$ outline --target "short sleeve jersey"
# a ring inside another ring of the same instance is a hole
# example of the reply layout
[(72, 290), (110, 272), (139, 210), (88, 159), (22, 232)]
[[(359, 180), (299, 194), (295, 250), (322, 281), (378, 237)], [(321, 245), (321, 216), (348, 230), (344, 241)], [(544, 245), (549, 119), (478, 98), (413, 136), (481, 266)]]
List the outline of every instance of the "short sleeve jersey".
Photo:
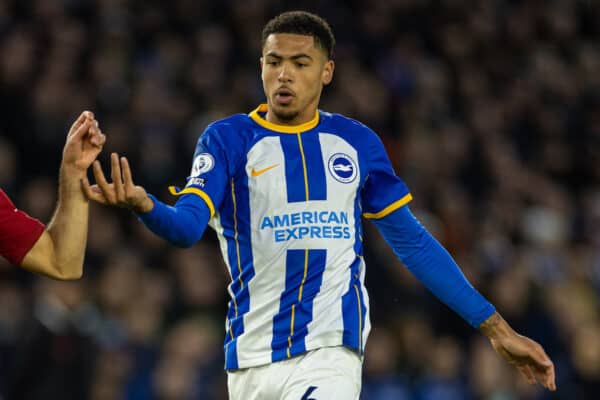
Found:
[(0, 191), (0, 254), (12, 263), (16, 265), (20, 265), (23, 259), (37, 241), (44, 230), (44, 226), (40, 221), (29, 216), (25, 213), (17, 209), (9, 198), (1, 188)]
[(265, 120), (266, 105), (262, 105), (249, 114), (237, 114), (209, 125), (198, 141), (190, 176), (181, 194), (192, 193), (202, 197), (209, 207), (212, 216), (210, 224), (217, 232), (222, 253), (231, 276), (224, 348), (227, 369), (246, 368), (283, 360), (315, 348), (343, 345), (362, 353), (370, 329), (368, 296), (364, 286), (365, 268), (363, 250), (361, 217), (381, 218), (409, 202), (411, 196), (405, 184), (395, 175), (381, 141), (374, 132), (361, 123), (340, 115), (319, 111), (310, 122), (296, 126), (276, 125)]

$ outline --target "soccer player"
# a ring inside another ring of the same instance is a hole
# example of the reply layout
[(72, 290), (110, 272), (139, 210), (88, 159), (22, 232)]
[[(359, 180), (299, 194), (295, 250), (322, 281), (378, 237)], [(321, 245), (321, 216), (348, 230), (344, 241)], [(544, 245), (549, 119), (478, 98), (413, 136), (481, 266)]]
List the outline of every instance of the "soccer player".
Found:
[(17, 209), (1, 188), (0, 191), (0, 254), (12, 263), (30, 271), (61, 280), (77, 279), (81, 277), (87, 233), (89, 202), (82, 190), (81, 184), (87, 170), (101, 150), (105, 141), (105, 137), (98, 127), (92, 112), (84, 111), (70, 128), (63, 151), (63, 156), (60, 168), (58, 202), (51, 222), (46, 226), (36, 219)]
[(361, 217), (372, 219), (400, 259), (424, 285), (476, 328), (488, 336), (494, 349), (523, 373), (530, 383), (539, 382), (551, 391), (555, 389), (553, 364), (539, 344), (514, 332), (490, 304), (468, 282), (452, 258), (412, 215), (408, 205), (412, 198), (405, 184), (395, 175), (380, 139), (367, 126), (343, 116), (318, 110), (322, 88), (332, 81), (334, 69), (332, 54), (335, 39), (328, 24), (318, 16), (304, 12), (286, 12), (269, 21), (262, 32), (261, 75), (267, 102), (248, 114), (238, 114), (210, 124), (199, 138), (186, 188), (170, 190), (181, 196), (175, 206), (166, 205), (134, 183), (127, 159), (111, 154), (112, 184), (107, 181), (98, 162), (93, 165), (97, 185), (83, 187), (89, 198), (97, 202), (131, 208), (152, 231), (178, 246), (189, 246), (200, 239), (208, 223), (216, 230), (232, 280), (228, 288), (231, 299), (226, 319), (225, 360), (230, 398), (239, 400), (266, 399), (359, 399), (362, 357), (370, 327), (368, 294), (365, 288)]

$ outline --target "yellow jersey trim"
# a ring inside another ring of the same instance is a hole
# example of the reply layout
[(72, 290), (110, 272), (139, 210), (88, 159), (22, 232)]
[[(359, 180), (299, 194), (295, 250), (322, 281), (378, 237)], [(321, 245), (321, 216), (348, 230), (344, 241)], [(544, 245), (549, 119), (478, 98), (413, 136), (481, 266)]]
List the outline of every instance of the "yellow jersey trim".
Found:
[(253, 120), (259, 125), (270, 130), (275, 131), (281, 133), (288, 133), (295, 134), (299, 132), (303, 132), (312, 129), (318, 125), (319, 121), (319, 116), (318, 109), (315, 113), (315, 116), (309, 121), (305, 123), (298, 125), (282, 125), (270, 122), (263, 118), (259, 113), (268, 112), (268, 104), (261, 104), (254, 110), (250, 112), (249, 117)]
[(297, 133), (298, 142), (302, 160), (304, 179), (305, 188), (306, 200), (308, 203), (309, 199), (309, 191), (308, 182), (307, 171), (306, 160), (304, 152), (302, 143), (301, 134)]
[(214, 216), (215, 212), (214, 204), (208, 195), (204, 192), (198, 188), (192, 187), (185, 188), (179, 191), (173, 186), (169, 186), (169, 191), (172, 195), (176, 196), (180, 196), (186, 194), (193, 194), (197, 195), (203, 199), (206, 203), (209, 209), (211, 218)]
[(363, 213), (363, 216), (368, 219), (379, 219), (384, 217), (401, 207), (409, 203), (412, 199), (412, 195), (409, 193), (399, 200), (391, 204), (382, 210), (376, 213)]
[[(309, 253), (309, 248), (305, 249), (304, 272), (302, 281), (299, 289), (298, 300), (297, 304), (301, 304), (303, 293), (303, 287), (305, 283), (307, 276), (308, 263)], [(287, 359), (291, 357), (290, 351), (292, 346), (292, 339), (291, 339), (294, 334), (295, 309), (296, 303), (292, 305), (290, 328), (290, 334), (288, 337), (288, 347), (286, 350)]]

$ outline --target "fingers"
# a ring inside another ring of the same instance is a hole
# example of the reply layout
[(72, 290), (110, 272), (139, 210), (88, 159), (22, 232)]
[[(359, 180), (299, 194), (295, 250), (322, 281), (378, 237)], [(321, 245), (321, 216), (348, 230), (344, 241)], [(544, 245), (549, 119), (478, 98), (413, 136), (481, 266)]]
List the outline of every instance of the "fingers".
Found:
[(90, 111), (85, 110), (81, 113), (79, 117), (75, 120), (71, 127), (69, 132), (69, 136), (72, 136), (77, 129), (82, 124), (87, 120), (94, 120), (94, 114)]
[(546, 388), (552, 391), (556, 390), (554, 371), (554, 368), (552, 364), (548, 367), (542, 367), (533, 363), (531, 364), (525, 364), (516, 366), (519, 371), (526, 379), (529, 384), (534, 384), (539, 383)]
[(528, 343), (531, 343), (531, 348), (530, 355), (534, 362), (535, 362), (541, 366), (549, 367), (552, 363), (540, 344), (530, 339)]
[(81, 182), (82, 189), (84, 193), (88, 200), (95, 201), (102, 204), (108, 204), (106, 199), (98, 185), (90, 185), (89, 181), (88, 181), (87, 177), (84, 177)]
[(122, 203), (126, 201), (125, 191), (125, 187), (123, 182), (119, 160), (117, 153), (111, 153), (111, 175), (117, 199), (117, 201)]
[(550, 390), (555, 391), (556, 391), (556, 378), (555, 373), (554, 364), (552, 364), (547, 379), (547, 386)]
[(121, 157), (120, 159), (123, 179), (125, 188), (126, 201), (129, 207), (138, 212), (147, 212), (153, 208), (153, 203), (150, 199), (151, 204), (147, 203), (149, 199), (144, 189), (134, 184), (130, 167), (126, 157)]
[(532, 369), (536, 379), (546, 388), (553, 391), (556, 390), (554, 364), (548, 359), (549, 364), (545, 365), (538, 365), (533, 367)]
[(88, 114), (89, 116), (88, 111), (85, 111), (81, 113), (78, 118), (74, 121), (69, 130), (69, 134), (70, 134), (76, 130), (82, 123), (89, 119)]
[[(104, 135), (99, 127), (98, 121), (94, 119), (91, 119), (90, 122), (87, 139), (92, 146), (99, 148), (103, 146), (106, 141), (106, 136)], [(81, 135), (85, 135), (84, 131)]]
[(546, 388), (553, 391), (556, 390), (554, 365), (551, 360), (545, 352), (541, 345), (529, 338), (519, 335), (513, 335), (501, 342), (491, 341), (492, 345), (497, 352), (524, 375), (528, 382), (534, 384), (538, 382)]
[(555, 391), (556, 389), (555, 374), (554, 365), (552, 364), (546, 374), (545, 386), (551, 391)]
[(117, 201), (116, 193), (113, 185), (110, 185), (107, 181), (105, 177), (101, 167), (100, 162), (96, 160), (93, 164), (93, 173), (98, 186), (106, 200), (107, 204), (116, 205)]
[(136, 210), (145, 201), (149, 199), (143, 187), (135, 186), (133, 182), (130, 168), (127, 159), (123, 156), (120, 160), (117, 153), (111, 153), (111, 172), (112, 184), (107, 181), (100, 164), (97, 160), (93, 162), (93, 173), (97, 183), (98, 184), (90, 186), (86, 179), (83, 183), (83, 189), (86, 196), (90, 199), (103, 204), (118, 206)]
[(526, 379), (527, 380), (529, 384), (535, 384), (536, 382), (536, 378), (533, 372), (529, 366), (528, 365), (525, 365), (521, 366), (517, 366), (517, 368)]
[(90, 135), (89, 139), (91, 144), (96, 147), (102, 147), (106, 141), (106, 137), (97, 126), (92, 126), (90, 129)]
[[(553, 391), (556, 390), (554, 364), (545, 352), (541, 345), (530, 339), (528, 341), (529, 346), (528, 359), (524, 364), (517, 367), (527, 378), (530, 383), (535, 383), (536, 381), (546, 388)], [(533, 376), (533, 382), (530, 380)]]
[(533, 370), (536, 375), (537, 380), (541, 383), (547, 388), (551, 390), (556, 390), (555, 381), (555, 376), (554, 365), (553, 363), (544, 350), (541, 345), (535, 342), (534, 350), (532, 353), (532, 359), (537, 365), (534, 366)]
[[(97, 183), (96, 190), (93, 185), (86, 191), (86, 195), (94, 200), (99, 199), (98, 193), (91, 193), (95, 191), (99, 191), (104, 199), (104, 204), (115, 205), (123, 207), (128, 207), (130, 202), (127, 195), (127, 187), (123, 178), (118, 153), (111, 153), (111, 175), (112, 183), (108, 182), (103, 172), (99, 161), (94, 161), (93, 166), (93, 173)], [(128, 185), (131, 186), (129, 192), (132, 193), (134, 188), (128, 164), (126, 164)], [(100, 199), (96, 201), (102, 202)]]
[(78, 127), (69, 134), (69, 140), (73, 142), (78, 141), (80, 141), (83, 137), (88, 131), (92, 125), (93, 124), (93, 120), (87, 119), (85, 119), (82, 123), (78, 125)]
[(135, 186), (133, 182), (131, 170), (128, 161), (126, 157), (121, 157), (120, 162), (121, 160), (121, 163), (122, 173), (126, 191), (129, 192), (133, 190)]

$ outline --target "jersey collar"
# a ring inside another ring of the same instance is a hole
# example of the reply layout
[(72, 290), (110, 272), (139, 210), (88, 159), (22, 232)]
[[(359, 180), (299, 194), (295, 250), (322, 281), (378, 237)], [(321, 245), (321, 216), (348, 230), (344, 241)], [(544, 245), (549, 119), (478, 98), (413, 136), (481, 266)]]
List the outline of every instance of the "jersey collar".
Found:
[(261, 104), (249, 114), (249, 117), (261, 126), (270, 130), (282, 133), (300, 133), (312, 129), (319, 124), (319, 113), (317, 109), (314, 118), (307, 122), (299, 125), (294, 125), (292, 126), (276, 124), (268, 121), (264, 119), (261, 113), (266, 113), (268, 109), (268, 104)]

